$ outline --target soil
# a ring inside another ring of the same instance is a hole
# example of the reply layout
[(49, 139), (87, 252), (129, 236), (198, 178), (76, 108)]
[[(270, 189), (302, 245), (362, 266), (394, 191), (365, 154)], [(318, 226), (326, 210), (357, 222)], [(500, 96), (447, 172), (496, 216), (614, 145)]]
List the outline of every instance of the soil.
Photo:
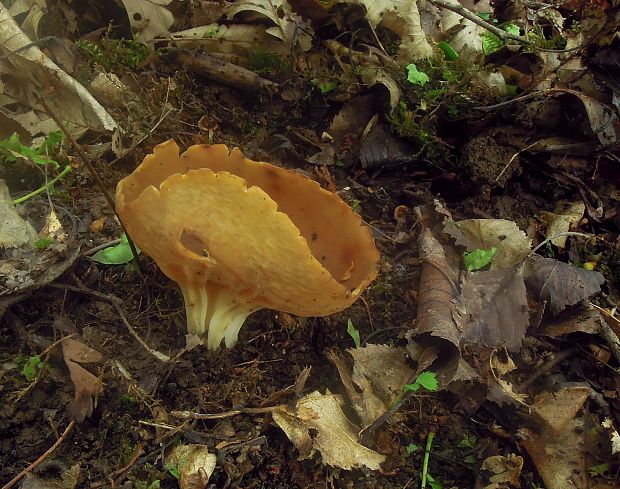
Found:
[[(515, 220), (524, 230), (539, 210), (553, 211), (557, 199), (580, 199), (579, 189), (570, 183), (560, 184), (534, 155), (517, 159), (501, 174), (513, 151), (497, 145), (497, 138), (456, 136), (453, 125), (442, 135), (452, 140), (451, 158), (460, 162), (445, 171), (446, 162), (424, 160), (389, 168), (364, 169), (352, 158), (343, 165), (325, 167), (329, 175), (285, 150), (273, 150), (275, 134), (286, 133), (288, 128), (319, 130), (338, 111), (318, 93), (294, 103), (284, 102), (277, 93), (250, 94), (224, 88), (162, 63), (144, 67), (134, 78), (134, 86), (142, 87), (142, 103), (115, 114), (136, 131), (135, 142), (158, 122), (164, 97), (175, 110), (129, 156), (110, 164), (115, 157), (104, 148), (94, 160), (99, 175), (112, 196), (117, 181), (131, 172), (154, 145), (173, 136), (181, 146), (210, 142), (206, 133), (195, 124), (203, 115), (215, 130), (214, 141), (241, 147), (247, 156), (302, 171), (326, 188), (332, 184), (371, 226), (381, 257), (379, 277), (349, 310), (324, 318), (298, 318), (271, 310), (256, 311), (245, 323), (235, 348), (210, 351), (200, 346), (176, 356), (185, 347), (185, 315), (181, 292), (148, 257), (141, 257), (139, 271), (134, 265), (108, 266), (95, 263), (83, 254), (62, 277), (9, 308), (0, 321), (0, 483), (5, 484), (52, 446), (69, 422), (65, 409), (74, 397), (74, 388), (58, 345), (50, 349), (34, 381), (27, 381), (22, 372), (23, 362), (68, 334), (104, 355), (103, 361), (86, 367), (104, 383), (91, 415), (78, 424), (34, 473), (45, 480), (61, 477), (70, 468), (79, 464), (78, 487), (148, 488), (156, 480), (161, 488), (178, 488), (178, 481), (164, 462), (166, 453), (178, 443), (206, 444), (217, 456), (218, 467), (208, 482), (211, 488), (362, 488), (389, 489), (419, 487), (427, 434), (436, 433), (428, 470), (444, 487), (473, 488), (482, 459), (500, 453), (516, 453), (526, 458), (520, 481), (523, 489), (540, 487), (541, 480), (515, 437), (498, 428), (495, 420), (510, 418), (510, 411), (500, 411), (485, 404), (474, 412), (448, 391), (412, 397), (378, 433), (375, 450), (388, 456), (381, 472), (343, 471), (322, 464), (319, 455), (299, 462), (297, 451), (267, 413), (239, 413), (212, 420), (181, 419), (174, 412), (229, 413), (241, 407), (257, 408), (295, 400), (289, 389), (305, 367), (313, 367), (305, 390), (343, 392), (336, 368), (326, 360), (326, 349), (354, 347), (346, 325), (350, 318), (364, 342), (406, 346), (405, 334), (415, 325), (419, 269), (416, 239), (418, 231), (412, 209), (435, 198), (445, 201), (456, 218), (491, 217)], [(54, 199), (72, 215), (76, 223), (74, 235), (84, 252), (119, 237), (119, 225), (92, 177), (82, 165)], [(114, 298), (120, 298), (120, 310), (137, 335), (152, 349), (173, 357), (171, 362), (161, 362), (134, 339), (114, 306)], [(599, 251), (614, 261), (613, 246), (602, 243)], [(101, 216), (106, 218), (103, 228), (95, 232), (88, 227)], [(35, 197), (31, 205), (46, 206), (47, 197)], [(406, 206), (405, 218), (393, 216), (399, 206)], [(89, 147), (93, 155), (99, 142), (94, 137)]]

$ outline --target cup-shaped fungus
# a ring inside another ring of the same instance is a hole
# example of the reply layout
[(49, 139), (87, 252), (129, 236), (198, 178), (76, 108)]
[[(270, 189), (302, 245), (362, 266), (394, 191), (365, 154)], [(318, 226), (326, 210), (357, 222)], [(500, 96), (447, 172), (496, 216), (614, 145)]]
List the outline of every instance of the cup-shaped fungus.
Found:
[(165, 274), (181, 286), (185, 302), (189, 332), (206, 337), (209, 349), (217, 349), (223, 339), (228, 348), (236, 343), (239, 331), (248, 315), (262, 307), (302, 316), (325, 316), (348, 308), (376, 276), (379, 256), (368, 228), (351, 208), (336, 195), (323, 189), (315, 182), (298, 174), (270, 164), (246, 159), (239, 149), (230, 150), (224, 145), (195, 145), (179, 156), (178, 144), (170, 140), (155, 147), (133, 173), (119, 182), (116, 193), (117, 210), (130, 236), (142, 250), (153, 258)]

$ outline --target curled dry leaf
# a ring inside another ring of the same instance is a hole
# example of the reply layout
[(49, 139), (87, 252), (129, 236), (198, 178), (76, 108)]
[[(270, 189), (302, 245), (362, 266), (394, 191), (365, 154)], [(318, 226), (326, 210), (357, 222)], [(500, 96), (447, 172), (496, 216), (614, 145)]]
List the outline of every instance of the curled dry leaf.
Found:
[(319, 451), (324, 464), (348, 470), (355, 468), (367, 467), (373, 470), (379, 470), (381, 463), (385, 460), (384, 456), (365, 447), (358, 442), (358, 436), (359, 428), (347, 419), (342, 410), (342, 401), (339, 396), (328, 393), (324, 395), (316, 391), (298, 400), (293, 410), (283, 407), (273, 412), (273, 419), (297, 448), (300, 453), (300, 459), (306, 459), (311, 457), (315, 451)]
[(512, 266), (520, 262), (531, 252), (531, 241), (523, 231), (513, 221), (500, 219), (472, 219), (455, 222), (449, 220), (443, 230), (452, 236), (458, 245), (466, 246), (468, 252), (477, 249), (489, 249), (494, 246), (497, 250), (493, 258), (493, 268), (504, 268)]
[(100, 353), (78, 341), (70, 338), (65, 338), (62, 343), (63, 354), (65, 362), (70, 372), (70, 376), (75, 388), (74, 400), (70, 402), (66, 409), (69, 417), (79, 423), (92, 414), (94, 407), (94, 400), (102, 393), (103, 385), (99, 379), (82, 367), (79, 363), (93, 363), (101, 361), (103, 358)]
[(167, 464), (173, 465), (177, 467), (179, 472), (179, 485), (180, 489), (206, 489), (208, 481), (216, 466), (216, 458), (215, 454), (209, 453), (207, 446), (198, 444), (176, 445), (167, 460)]
[(557, 314), (568, 306), (573, 305), (599, 292), (601, 286), (604, 282), (604, 277), (600, 272), (587, 270), (561, 262), (557, 260), (543, 257), (539, 255), (534, 255), (527, 260), (525, 267), (525, 281), (528, 289), (543, 300), (548, 301), (552, 312)]
[(523, 457), (511, 454), (506, 457), (501, 455), (497, 455), (486, 458), (481, 465), (481, 471), (477, 478), (476, 485), (477, 488), (491, 489), (516, 488), (520, 487), (519, 477), (523, 466)]
[[(556, 208), (553, 213), (549, 212), (541, 212), (541, 216), (547, 225), (547, 236), (552, 236), (567, 232), (579, 223), (585, 211), (585, 204), (581, 201), (578, 202), (559, 204)], [(559, 236), (551, 240), (552, 244), (561, 248), (565, 247), (568, 236)]]

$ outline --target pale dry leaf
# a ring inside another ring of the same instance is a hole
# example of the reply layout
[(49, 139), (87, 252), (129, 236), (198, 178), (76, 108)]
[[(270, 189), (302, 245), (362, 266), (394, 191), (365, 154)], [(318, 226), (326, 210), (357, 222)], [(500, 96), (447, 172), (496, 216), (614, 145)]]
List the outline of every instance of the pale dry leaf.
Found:
[(25, 220), (18, 214), (14, 204), (13, 204), (7, 187), (4, 181), (0, 179), (0, 249), (14, 248), (23, 246), (28, 244), (33, 245), (37, 237), (37, 233), (31, 224)]
[(381, 463), (385, 460), (384, 456), (365, 447), (358, 442), (358, 436), (359, 428), (352, 424), (343, 413), (341, 405), (342, 401), (339, 397), (328, 393), (324, 395), (316, 391), (298, 400), (293, 411), (283, 408), (273, 412), (273, 419), (298, 449), (300, 453), (300, 459), (310, 458), (315, 450), (319, 451), (324, 464), (348, 470), (355, 468), (366, 467), (373, 470), (379, 470)]
[(67, 405), (67, 412), (69, 417), (79, 423), (92, 414), (94, 407), (94, 403), (93, 399), (98, 397), (103, 390), (103, 384), (98, 378), (78, 364), (100, 362), (103, 358), (100, 353), (78, 341), (70, 338), (65, 338), (62, 343), (63, 354), (65, 362), (69, 370), (71, 379), (74, 385), (75, 389), (74, 399)]
[(463, 341), (482, 344), (492, 348), (500, 348), (504, 347), (512, 351), (519, 349), (529, 323), (526, 288), (523, 276), (523, 266), (504, 268), (488, 271), (466, 274), (461, 285), (462, 289), (458, 304), (462, 319)]
[(577, 413), (582, 407), (588, 396), (589, 388), (588, 384), (563, 386), (552, 392), (543, 392), (535, 398), (531, 408), (533, 413), (539, 416), (546, 424), (549, 430), (557, 436), (560, 436)]
[(520, 262), (531, 252), (531, 240), (513, 221), (500, 219), (472, 219), (447, 223), (443, 230), (454, 238), (457, 245), (465, 246), (469, 252), (478, 249), (489, 249), (494, 246), (497, 250), (493, 257), (492, 268), (505, 268), (510, 267)]
[(588, 488), (585, 444), (588, 433), (583, 418), (572, 419), (560, 436), (555, 436), (547, 431), (537, 434), (525, 429), (521, 429), (522, 441), (525, 447), (544, 482), (547, 489)]
[[(82, 85), (61, 69), (36, 46), (32, 46), (0, 61), (0, 74), (3, 84), (3, 92), (21, 104), (34, 109), (39, 107), (39, 97), (45, 94), (47, 104), (57, 113), (60, 118), (69, 124), (69, 130), (78, 135), (88, 128), (99, 130), (111, 130), (118, 126), (116, 122)], [(18, 26), (2, 3), (0, 3), (0, 54), (7, 54), (31, 44), (31, 40)]]
[[(541, 211), (541, 217), (547, 225), (546, 235), (550, 237), (559, 234), (568, 232), (572, 228), (579, 223), (585, 211), (585, 204), (581, 201), (570, 203), (559, 203), (553, 212)], [(552, 244), (561, 248), (565, 247), (568, 236), (559, 236), (551, 240)]]
[(422, 26), (417, 0), (348, 0), (348, 3), (363, 5), (366, 9), (366, 18), (373, 28), (380, 24), (398, 34), (401, 38), (401, 43), (399, 49), (399, 58), (404, 61), (414, 61), (432, 56), (432, 50)]
[[(521, 485), (519, 479), (524, 461), (523, 457), (511, 454), (507, 457), (500, 455), (490, 456), (483, 461), (481, 467), (481, 472), (477, 479), (476, 487), (487, 489), (507, 489), (511, 487), (517, 488)], [(483, 482), (483, 476), (486, 481)]]
[(312, 36), (308, 33), (312, 32), (312, 28), (310, 24), (304, 20), (297, 14), (293, 12), (289, 3), (287, 0), (241, 0), (235, 2), (227, 11), (227, 16), (230, 20), (237, 14), (243, 12), (254, 12), (269, 19), (276, 26), (266, 29), (267, 33), (285, 42), (288, 46), (292, 47), (299, 46), (302, 51), (308, 51), (312, 45)]
[(543, 300), (548, 301), (552, 312), (557, 314), (568, 306), (573, 305), (599, 292), (601, 285), (606, 281), (600, 272), (587, 270), (553, 259), (540, 256), (535, 254), (527, 260), (525, 270), (525, 279), (528, 289)]
[(166, 37), (174, 21), (174, 17), (171, 11), (167, 7), (173, 0), (122, 0), (124, 6), (127, 13), (132, 30), (137, 40), (144, 42), (149, 41), (157, 37)]
[(215, 454), (209, 452), (207, 445), (193, 444), (187, 445), (178, 445), (174, 447), (166, 462), (177, 467), (179, 471), (179, 489), (206, 489), (208, 481), (216, 466), (217, 458)]

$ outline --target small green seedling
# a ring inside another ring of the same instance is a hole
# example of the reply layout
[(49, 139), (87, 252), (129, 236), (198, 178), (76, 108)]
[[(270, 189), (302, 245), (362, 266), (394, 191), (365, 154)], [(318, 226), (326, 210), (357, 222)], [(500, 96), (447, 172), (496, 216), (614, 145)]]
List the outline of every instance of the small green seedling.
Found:
[(21, 371), (27, 381), (30, 382), (35, 379), (38, 371), (43, 367), (43, 363), (39, 355), (33, 355), (28, 358), (24, 364)]
[(432, 489), (442, 489), (442, 487), (441, 483), (434, 479), (431, 475), (427, 473), (426, 475), (426, 479), (428, 483)]
[(449, 61), (453, 61), (457, 60), (459, 56), (457, 52), (453, 49), (451, 45), (445, 41), (443, 41), (438, 44), (439, 48), (443, 51), (445, 59)]
[(406, 392), (416, 392), (422, 387), (427, 390), (433, 392), (438, 391), (438, 385), (435, 372), (426, 371), (419, 374), (413, 383), (407, 384), (402, 388)]
[(171, 475), (177, 479), (179, 479), (180, 475), (179, 467), (175, 464), (165, 464), (164, 466), (168, 471)]
[(591, 477), (603, 477), (610, 467), (608, 463), (602, 463), (604, 464), (595, 465), (588, 468), (588, 472)]
[(475, 436), (471, 435), (465, 434), (461, 440), (459, 441), (457, 447), (462, 448), (472, 449), (475, 447), (476, 441), (477, 441)]
[(356, 348), (360, 348), (361, 343), (359, 331), (354, 327), (351, 319), (348, 319), (347, 326), (347, 331), (353, 340), (355, 344)]
[(414, 85), (416, 84), (422, 86), (429, 82), (429, 78), (427, 74), (418, 70), (416, 64), (409, 64), (407, 67), (407, 81)]
[(49, 247), (53, 242), (53, 240), (48, 238), (41, 238), (34, 243), (35, 248), (39, 250), (43, 250)]
[(337, 82), (331, 81), (327, 82), (321, 81), (319, 81), (315, 79), (313, 82), (323, 95), (326, 95), (336, 89), (338, 85)]
[[(92, 260), (105, 265), (119, 265), (126, 264), (132, 261), (133, 257), (133, 254), (126, 235), (122, 233), (120, 243), (114, 246), (109, 247), (99, 251), (92, 256)], [(137, 252), (140, 253), (140, 250), (136, 247)]]
[(56, 171), (61, 165), (50, 156), (57, 153), (62, 144), (64, 134), (60, 130), (49, 134), (39, 147), (29, 147), (22, 144), (17, 133), (13, 133), (10, 137), (0, 141), (0, 160), (9, 163), (15, 162), (19, 158), (23, 158), (31, 161), (39, 165), (51, 165)]
[(496, 247), (492, 247), (488, 250), (482, 249), (476, 249), (469, 252), (465, 253), (463, 257), (466, 268), (469, 272), (479, 270), (487, 266), (492, 260), (497, 251)]
[(414, 443), (410, 443), (405, 447), (407, 454), (411, 454), (416, 452), (419, 450), (419, 446), (418, 445)]

